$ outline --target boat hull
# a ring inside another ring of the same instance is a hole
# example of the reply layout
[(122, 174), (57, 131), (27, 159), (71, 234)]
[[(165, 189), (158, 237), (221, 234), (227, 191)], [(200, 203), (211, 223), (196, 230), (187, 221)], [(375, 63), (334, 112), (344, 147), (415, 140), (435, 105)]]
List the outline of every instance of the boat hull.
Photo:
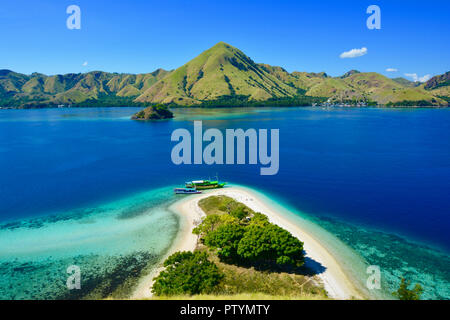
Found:
[(220, 184), (216, 185), (207, 185), (203, 186), (199, 185), (195, 185), (195, 188), (199, 190), (214, 189), (223, 188), (225, 184)]
[(181, 189), (174, 189), (174, 193), (177, 194), (200, 194), (203, 192), (196, 190), (189, 190), (183, 189), (179, 188)]

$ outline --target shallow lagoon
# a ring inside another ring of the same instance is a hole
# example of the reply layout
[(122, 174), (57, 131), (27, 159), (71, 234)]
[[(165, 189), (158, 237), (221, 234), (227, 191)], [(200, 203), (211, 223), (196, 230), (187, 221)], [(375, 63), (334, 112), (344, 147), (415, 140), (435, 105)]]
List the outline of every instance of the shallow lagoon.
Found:
[[(169, 248), (178, 231), (178, 220), (174, 213), (168, 210), (168, 206), (175, 200), (170, 187), (141, 193), (115, 201), (89, 208), (78, 209), (0, 225), (0, 299), (40, 299), (105, 298), (111, 296), (124, 299), (130, 293), (138, 277), (154, 265)], [(73, 265), (80, 267), (82, 290), (67, 290), (66, 281), (68, 277), (67, 268)]]

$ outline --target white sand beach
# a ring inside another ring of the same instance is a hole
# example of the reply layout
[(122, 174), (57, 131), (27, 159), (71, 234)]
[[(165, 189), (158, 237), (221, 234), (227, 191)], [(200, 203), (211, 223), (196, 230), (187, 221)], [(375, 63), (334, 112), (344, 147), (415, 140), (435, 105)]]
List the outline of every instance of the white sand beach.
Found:
[[(152, 297), (151, 287), (153, 283), (153, 279), (164, 269), (162, 265), (163, 261), (172, 254), (179, 251), (194, 251), (197, 245), (198, 240), (198, 236), (193, 234), (192, 232), (196, 225), (200, 223), (205, 215), (198, 205), (198, 201), (203, 197), (190, 196), (192, 197), (186, 197), (172, 205), (169, 209), (175, 212), (180, 216), (180, 231), (174, 243), (160, 263), (160, 266), (152, 270), (149, 274), (142, 278), (140, 280), (135, 290), (129, 299), (147, 299)], [(205, 194), (200, 195), (205, 197)]]
[[(191, 251), (195, 250), (197, 243), (197, 236), (192, 234), (192, 230), (199, 223), (205, 214), (197, 204), (202, 199), (214, 195), (225, 195), (243, 203), (255, 211), (260, 212), (268, 216), (269, 221), (285, 229), (304, 243), (304, 249), (306, 253), (306, 257), (311, 259), (323, 266), (325, 270), (318, 274), (319, 278), (323, 281), (324, 286), (329, 296), (335, 299), (341, 299), (362, 298), (362, 296), (355, 287), (331, 253), (314, 236), (309, 233), (298, 223), (292, 221), (279, 213), (267, 203), (262, 200), (254, 193), (250, 189), (241, 187), (228, 187), (226, 188), (207, 191), (202, 194), (186, 197), (174, 204), (171, 209), (180, 215), (181, 221), (181, 230), (174, 244), (167, 254), (167, 256), (178, 251)], [(152, 285), (152, 280), (163, 268), (159, 267), (146, 276), (142, 278), (131, 299), (136, 299), (151, 298), (152, 295), (150, 289)]]

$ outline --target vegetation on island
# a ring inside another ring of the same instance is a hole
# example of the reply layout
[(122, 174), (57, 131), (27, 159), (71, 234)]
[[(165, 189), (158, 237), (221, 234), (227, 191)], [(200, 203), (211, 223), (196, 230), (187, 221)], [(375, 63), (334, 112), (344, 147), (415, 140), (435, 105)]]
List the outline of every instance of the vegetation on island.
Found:
[(211, 212), (212, 208), (218, 208), (215, 214), (209, 214), (193, 232), (201, 236), (201, 241), (209, 248), (217, 251), (218, 257), (223, 261), (240, 265), (253, 266), (260, 268), (276, 268), (281, 266), (294, 268), (301, 267), (304, 263), (303, 243), (288, 232), (280, 227), (269, 222), (266, 216), (252, 210), (246, 206), (228, 197), (222, 196), (205, 198), (198, 203), (205, 212)]
[(191, 295), (203, 293), (210, 293), (223, 277), (223, 275), (215, 264), (209, 261), (206, 252), (194, 251), (196, 252), (178, 252), (170, 256), (164, 263), (165, 270), (161, 272), (154, 282), (152, 289), (155, 294), (160, 295), (167, 295), (186, 294)]
[(133, 120), (153, 120), (170, 119), (174, 117), (172, 112), (171, 112), (167, 106), (158, 104), (145, 108), (146, 109), (140, 111), (134, 115), (132, 117)]
[(409, 289), (410, 285), (410, 281), (408, 281), (404, 278), (402, 278), (400, 283), (399, 288), (397, 291), (393, 292), (393, 295), (397, 297), (401, 300), (420, 300), (420, 296), (421, 296), (424, 290), (420, 284), (416, 284), (412, 289)]
[(21, 74), (8, 70), (0, 70), (0, 107), (27, 108), (65, 106), (146, 106), (157, 104), (184, 107), (194, 106), (201, 107), (211, 107), (234, 106), (238, 107), (257, 106), (303, 106), (326, 102), (330, 104), (400, 106), (448, 106), (450, 94), (449, 72), (434, 77), (425, 83), (413, 82), (403, 78), (391, 79), (374, 72), (362, 72), (352, 70), (339, 77), (332, 77), (323, 72), (319, 73), (307, 72), (289, 72), (280, 67), (255, 62), (240, 50), (224, 42), (220, 42), (179, 68), (171, 71), (159, 69), (151, 73), (141, 74), (124, 74), (95, 71), (85, 73), (48, 76), (38, 73), (29, 75)]
[(161, 274), (156, 277), (152, 290), (155, 295), (161, 297), (189, 297), (197, 295), (212, 297), (263, 296), (268, 299), (326, 299), (326, 294), (323, 288), (313, 276), (312, 272), (303, 266), (304, 260), (303, 243), (283, 229), (269, 222), (267, 216), (252, 210), (243, 204), (225, 196), (211, 196), (200, 201), (199, 205), (206, 214), (204, 220), (192, 231), (199, 236), (199, 244), (194, 253), (176, 253), (167, 259), (164, 264), (166, 268)]

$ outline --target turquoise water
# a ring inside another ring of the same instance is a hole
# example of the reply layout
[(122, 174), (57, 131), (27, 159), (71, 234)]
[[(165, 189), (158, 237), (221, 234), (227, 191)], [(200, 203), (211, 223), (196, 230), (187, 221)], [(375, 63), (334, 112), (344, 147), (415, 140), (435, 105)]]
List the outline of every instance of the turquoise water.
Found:
[[(213, 177), (217, 172), (224, 180), (256, 188), (292, 211), (328, 231), (330, 248), (344, 256), (343, 262), (364, 287), (365, 265), (379, 265), (383, 275), (383, 297), (394, 290), (403, 276), (423, 285), (426, 299), (449, 298), (450, 204), (450, 109), (261, 108), (206, 110), (176, 110), (176, 120), (149, 123), (130, 121), (129, 116), (138, 110), (134, 108), (95, 108), (87, 109), (0, 110), (0, 277), (0, 298), (62, 298), (103, 297), (111, 294), (122, 297), (131, 291), (137, 277), (150, 269), (169, 247), (177, 233), (178, 219), (167, 208), (174, 199), (169, 187), (191, 179)], [(280, 170), (277, 176), (259, 176), (259, 166), (174, 166), (170, 159), (171, 148), (170, 135), (174, 129), (182, 127), (191, 130), (193, 119), (203, 120), (204, 128), (280, 128)], [(69, 292), (65, 289), (66, 269), (73, 264), (80, 265), (85, 280), (82, 292)]]
[[(332, 218), (316, 218), (310, 217), (312, 221), (330, 232), (362, 257), (366, 266), (371, 265), (379, 266), (382, 275), (380, 292), (369, 291), (369, 294), (380, 295), (385, 298), (389, 298), (391, 293), (397, 290), (401, 278), (404, 277), (413, 283), (420, 283), (425, 290), (421, 299), (450, 299), (450, 278), (449, 273), (450, 259), (448, 254), (420, 243), (413, 242), (394, 234), (384, 232), (361, 226), (349, 224)], [(360, 285), (364, 285), (365, 276), (361, 269), (356, 271), (360, 281)], [(345, 261), (340, 261), (350, 269), (354, 269)]]
[[(351, 277), (357, 288), (364, 296), (376, 299), (393, 299), (392, 292), (396, 291), (400, 283), (401, 277), (405, 277), (413, 283), (420, 283), (425, 289), (421, 299), (448, 299), (450, 295), (450, 279), (449, 274), (450, 256), (445, 252), (431, 248), (423, 244), (413, 242), (394, 234), (359, 225), (351, 224), (329, 217), (318, 217), (301, 211), (297, 208), (286, 203), (282, 198), (253, 189), (255, 193), (279, 212), (303, 227), (333, 254), (336, 259), (346, 272)], [(381, 289), (375, 289), (369, 290), (366, 285), (367, 275), (367, 267), (372, 265), (379, 266), (381, 273)]]
[[(93, 207), (87, 207), (16, 222), (0, 225), (0, 299), (54, 299), (126, 297), (130, 294), (136, 282), (137, 278), (154, 266), (170, 246), (178, 231), (178, 220), (174, 213), (167, 209), (175, 199), (172, 193), (172, 188), (164, 188), (136, 194)], [(82, 285), (81, 290), (67, 290), (66, 283), (68, 275), (65, 270), (72, 265), (80, 266)]]

